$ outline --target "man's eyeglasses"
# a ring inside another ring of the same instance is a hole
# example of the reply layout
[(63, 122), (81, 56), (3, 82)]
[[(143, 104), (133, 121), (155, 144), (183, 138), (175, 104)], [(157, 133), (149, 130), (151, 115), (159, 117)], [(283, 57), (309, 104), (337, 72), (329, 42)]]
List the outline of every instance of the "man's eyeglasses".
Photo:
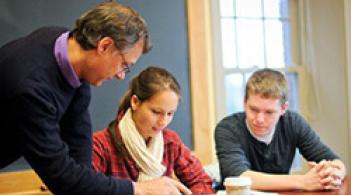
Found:
[(122, 63), (123, 69), (122, 71), (125, 73), (129, 73), (130, 71), (130, 69), (132, 65), (129, 65), (125, 59), (125, 56), (120, 50), (119, 53), (122, 59)]

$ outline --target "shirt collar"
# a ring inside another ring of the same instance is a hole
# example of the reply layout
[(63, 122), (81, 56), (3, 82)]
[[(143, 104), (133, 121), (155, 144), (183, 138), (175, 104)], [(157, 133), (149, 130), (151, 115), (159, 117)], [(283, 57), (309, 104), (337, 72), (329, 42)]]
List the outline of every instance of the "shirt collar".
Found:
[(263, 136), (259, 136), (255, 135), (251, 129), (250, 128), (248, 124), (247, 118), (245, 121), (246, 125), (247, 128), (252, 136), (259, 141), (266, 143), (267, 145), (270, 144), (273, 138), (276, 128), (274, 126), (273, 128), (270, 132), (269, 134)]
[(62, 73), (67, 81), (73, 88), (77, 88), (80, 87), (81, 83), (77, 75), (69, 61), (68, 48), (68, 38), (69, 32), (66, 32), (62, 34), (56, 39), (54, 50), (54, 54), (58, 65)]

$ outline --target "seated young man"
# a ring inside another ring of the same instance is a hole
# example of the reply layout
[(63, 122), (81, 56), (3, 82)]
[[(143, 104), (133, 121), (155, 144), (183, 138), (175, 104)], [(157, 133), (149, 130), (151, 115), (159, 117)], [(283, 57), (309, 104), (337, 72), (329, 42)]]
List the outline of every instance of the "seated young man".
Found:
[[(253, 183), (252, 188), (258, 190), (302, 190), (311, 191), (331, 189), (339, 189), (346, 174), (346, 169), (344, 164), (332, 150), (325, 145), (314, 131), (309, 125), (299, 114), (288, 110), (288, 83), (285, 77), (281, 72), (270, 69), (261, 69), (253, 74), (248, 81), (246, 86), (244, 104), (245, 112), (233, 114), (224, 118), (217, 126), (215, 130), (215, 137), (217, 156), (219, 160), (222, 180), (229, 176), (247, 176), (251, 178)], [(302, 175), (288, 175), (295, 155), (297, 147), (305, 159), (309, 162), (311, 169), (306, 173)]]

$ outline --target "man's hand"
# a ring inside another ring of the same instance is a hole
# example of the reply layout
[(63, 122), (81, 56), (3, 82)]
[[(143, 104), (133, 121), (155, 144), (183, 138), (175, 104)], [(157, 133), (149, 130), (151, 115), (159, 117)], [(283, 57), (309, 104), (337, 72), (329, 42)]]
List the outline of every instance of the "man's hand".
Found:
[(309, 162), (309, 164), (311, 167), (311, 168), (307, 173), (302, 176), (302, 179), (300, 179), (301, 187), (301, 189), (308, 191), (314, 191), (323, 190), (325, 189), (325, 185), (322, 183), (327, 181), (322, 181), (323, 178), (321, 177), (320, 173), (326, 166), (327, 165), (323, 162), (316, 164), (318, 163), (313, 162)]
[(336, 190), (341, 188), (342, 182), (343, 179), (345, 175), (343, 167), (341, 167), (340, 163), (339, 163), (334, 160), (335, 161), (329, 161), (323, 160), (318, 163), (312, 162), (308, 163), (313, 167), (317, 167), (319, 178), (320, 176), (321, 181), (320, 181), (323, 186), (323, 189), (330, 190)]
[(192, 193), (189, 189), (179, 182), (168, 177), (161, 177), (161, 178), (143, 182), (138, 182), (134, 183), (135, 188), (134, 189), (134, 195), (149, 195), (153, 194), (162, 195), (180, 195), (180, 193), (182, 193), (186, 195), (191, 195)]

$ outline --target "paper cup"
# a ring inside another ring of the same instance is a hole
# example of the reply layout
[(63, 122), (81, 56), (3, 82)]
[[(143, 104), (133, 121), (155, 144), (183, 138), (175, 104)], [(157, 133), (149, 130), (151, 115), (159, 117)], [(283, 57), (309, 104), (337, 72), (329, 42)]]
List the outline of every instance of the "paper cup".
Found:
[(250, 190), (252, 182), (250, 178), (248, 177), (229, 177), (225, 179), (224, 184), (224, 185), (226, 189), (226, 194), (229, 195), (250, 195)]

